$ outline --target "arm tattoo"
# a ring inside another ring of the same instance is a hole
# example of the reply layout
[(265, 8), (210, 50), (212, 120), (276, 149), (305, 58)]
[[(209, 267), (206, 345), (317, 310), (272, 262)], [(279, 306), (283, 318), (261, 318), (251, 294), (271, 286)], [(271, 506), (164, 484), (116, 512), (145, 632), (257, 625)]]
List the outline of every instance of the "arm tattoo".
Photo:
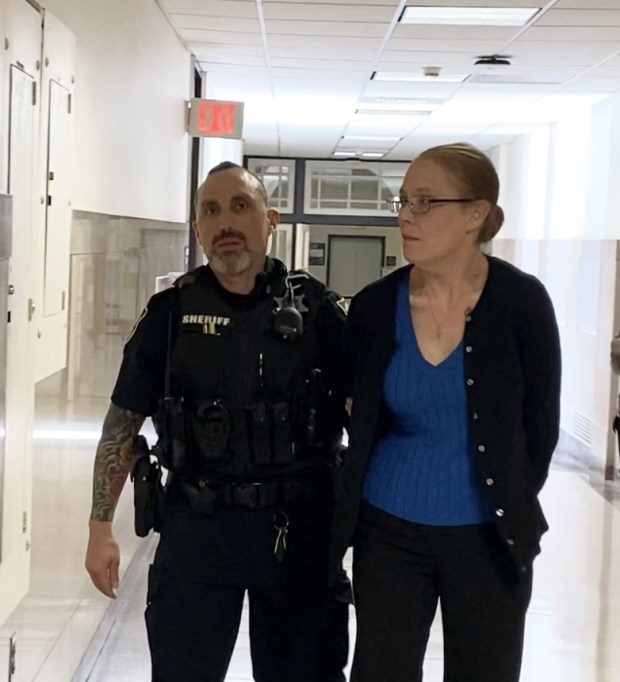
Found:
[(124, 484), (132, 465), (133, 449), (133, 439), (139, 432), (146, 417), (131, 412), (111, 404), (103, 424), (102, 436), (97, 449), (94, 466), (91, 520), (106, 521), (112, 521), (115, 509)]

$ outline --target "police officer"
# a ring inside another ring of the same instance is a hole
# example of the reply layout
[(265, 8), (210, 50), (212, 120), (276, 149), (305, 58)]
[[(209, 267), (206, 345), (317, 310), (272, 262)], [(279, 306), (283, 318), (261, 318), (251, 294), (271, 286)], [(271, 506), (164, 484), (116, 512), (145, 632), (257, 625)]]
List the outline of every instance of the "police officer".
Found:
[(169, 471), (158, 548), (150, 569), (146, 617), (154, 680), (223, 682), (238, 632), (245, 593), (249, 598), (250, 640), (254, 679), (259, 682), (334, 682), (343, 680), (348, 651), (346, 582), (340, 591), (327, 588), (327, 550), (333, 498), (331, 472), (343, 425), (343, 399), (336, 380), (345, 317), (338, 297), (305, 273), (288, 273), (282, 263), (265, 255), (280, 216), (268, 207), (266, 191), (258, 178), (238, 165), (226, 161), (213, 169), (197, 192), (195, 233), (210, 263), (179, 278), (174, 287), (152, 297), (125, 346), (124, 357), (95, 459), (92, 512), (86, 566), (96, 587), (112, 598), (118, 586), (119, 549), (111, 532), (112, 518), (123, 484), (131, 468), (133, 444), (146, 416), (152, 416), (160, 438), (154, 452)]

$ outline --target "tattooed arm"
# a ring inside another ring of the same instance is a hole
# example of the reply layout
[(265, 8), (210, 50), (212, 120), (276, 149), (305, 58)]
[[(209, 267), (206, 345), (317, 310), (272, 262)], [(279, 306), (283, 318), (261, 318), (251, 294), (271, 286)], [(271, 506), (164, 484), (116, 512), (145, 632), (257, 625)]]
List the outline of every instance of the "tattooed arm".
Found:
[(112, 533), (112, 519), (124, 484), (132, 465), (133, 437), (138, 434), (145, 417), (123, 409), (111, 404), (104, 422), (102, 436), (97, 449), (94, 466), (92, 507), (89, 525), (90, 535), (85, 565), (96, 588), (113, 599), (119, 582), (118, 572), (120, 560), (120, 552)]

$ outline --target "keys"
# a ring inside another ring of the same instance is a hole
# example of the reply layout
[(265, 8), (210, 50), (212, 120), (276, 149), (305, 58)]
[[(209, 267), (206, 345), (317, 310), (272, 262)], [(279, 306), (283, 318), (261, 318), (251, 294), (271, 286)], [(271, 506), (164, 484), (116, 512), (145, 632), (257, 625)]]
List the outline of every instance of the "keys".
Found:
[(287, 548), (287, 539), (289, 523), (289, 518), (285, 513), (280, 511), (275, 514), (273, 518), (274, 523), (274, 527), (277, 531), (277, 535), (274, 548), (274, 554), (278, 562), (282, 562)]

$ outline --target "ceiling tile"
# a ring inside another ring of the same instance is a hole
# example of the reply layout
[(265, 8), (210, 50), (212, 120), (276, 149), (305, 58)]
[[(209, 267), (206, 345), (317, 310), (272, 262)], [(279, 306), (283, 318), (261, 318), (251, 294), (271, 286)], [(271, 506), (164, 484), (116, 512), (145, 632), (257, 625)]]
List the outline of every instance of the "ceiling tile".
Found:
[(512, 61), (513, 65), (522, 64), (549, 65), (574, 65), (593, 66), (615, 54), (619, 49), (612, 43), (581, 43), (559, 42), (553, 43), (553, 49), (550, 49), (550, 44), (537, 41), (518, 40), (510, 46), (510, 53), (513, 57)]
[[(329, 62), (348, 60), (359, 60), (365, 62), (374, 57), (376, 50), (371, 51), (367, 49), (357, 47), (354, 48), (350, 46), (346, 49), (330, 50), (328, 48), (316, 46), (305, 46), (299, 45), (283, 47), (269, 43), (269, 54), (271, 58), (312, 59), (326, 59), (326, 55), (329, 55)], [(340, 40), (333, 39), (333, 46), (340, 45)]]
[(316, 21), (298, 21), (266, 20), (266, 29), (269, 36), (274, 34), (287, 35), (324, 36), (374, 37), (384, 37), (389, 27), (389, 23), (336, 22), (336, 23)]
[(373, 62), (368, 62), (349, 60), (338, 60), (298, 58), (283, 58), (270, 56), (270, 63), (271, 67), (280, 67), (300, 69), (316, 71), (320, 69), (323, 73), (327, 72), (331, 73), (335, 71), (348, 72), (364, 72), (370, 77), (372, 70)]
[(476, 26), (429, 25), (404, 24), (398, 24), (393, 33), (393, 38), (398, 39), (410, 40), (414, 39), (421, 40), (463, 40), (505, 42), (513, 38), (517, 32), (516, 27)]
[(218, 30), (234, 32), (245, 32), (252, 33), (260, 30), (260, 26), (257, 18), (253, 19), (245, 19), (199, 15), (172, 15), (171, 18), (178, 30), (191, 29)]
[(618, 0), (561, 0), (554, 6), (558, 9), (581, 9), (585, 10), (604, 9), (618, 9)]
[(180, 31), (180, 34), (187, 43), (206, 43), (221, 44), (231, 46), (236, 44), (243, 45), (247, 45), (262, 46), (262, 39), (259, 31), (252, 33), (242, 33), (223, 31), (211, 31), (191, 29)]
[[(395, 10), (399, 5), (400, 0), (337, 0), (337, 5), (373, 5), (379, 7), (393, 7)], [(263, 3), (264, 5), (289, 4), (302, 4), (307, 5), (309, 0), (268, 0)]]
[(620, 26), (598, 27), (533, 26), (524, 33), (521, 38), (528, 41), (563, 42), (575, 41), (583, 43), (588, 42), (613, 41), (620, 42)]
[(257, 12), (255, 0), (210, 0), (206, 2), (203, 0), (159, 0), (163, 7), (170, 15), (180, 16), (181, 15), (204, 15), (226, 17), (251, 18), (257, 18)]
[(265, 60), (263, 55), (244, 55), (238, 54), (234, 55), (219, 55), (208, 49), (198, 49), (193, 52), (201, 63), (208, 64), (211, 69), (220, 64), (232, 65), (253, 66), (266, 68)]
[(377, 37), (334, 37), (330, 35), (320, 36), (291, 35), (279, 34), (272, 34), (268, 36), (268, 44), (270, 49), (274, 47), (291, 48), (295, 49), (307, 47), (312, 48), (316, 48), (324, 50), (324, 54), (346, 54), (350, 49), (359, 50), (369, 50), (376, 52), (380, 49), (381, 43), (381, 38)]
[(536, 26), (577, 26), (588, 27), (620, 26), (620, 9), (616, 2), (615, 9), (611, 10), (596, 10), (589, 7), (580, 10), (560, 9), (552, 9), (536, 21)]
[(443, 52), (452, 53), (463, 53), (475, 55), (496, 54), (501, 46), (501, 42), (454, 40), (431, 40), (411, 39), (407, 40), (399, 39), (390, 39), (386, 46), (386, 50), (391, 51), (398, 51), (414, 53), (418, 52), (437, 53)]
[(378, 6), (332, 3), (328, 4), (312, 3), (283, 3), (263, 2), (265, 20), (319, 21), (328, 22), (345, 22), (349, 23), (368, 22), (382, 22), (389, 23), (394, 17), (395, 7), (389, 6)]
[(189, 42), (188, 47), (193, 54), (198, 55), (204, 55), (214, 57), (218, 57), (218, 61), (223, 57), (227, 57), (232, 61), (239, 56), (264, 56), (264, 50), (262, 45), (233, 45), (221, 43), (193, 42)]

